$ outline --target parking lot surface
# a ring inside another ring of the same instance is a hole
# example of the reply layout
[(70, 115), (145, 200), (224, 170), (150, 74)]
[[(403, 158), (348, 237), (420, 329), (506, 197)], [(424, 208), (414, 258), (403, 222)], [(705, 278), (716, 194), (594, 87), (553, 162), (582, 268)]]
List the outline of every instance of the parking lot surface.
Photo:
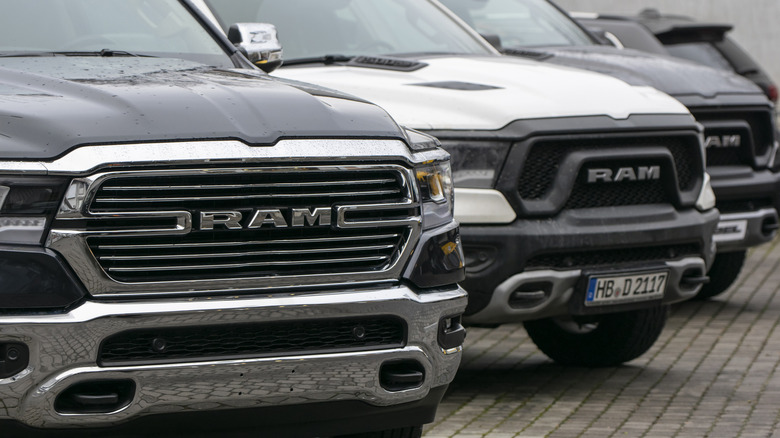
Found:
[(777, 326), (780, 321), (780, 243), (776, 241), (752, 250), (740, 277), (731, 289), (712, 300), (686, 302), (673, 307), (664, 332), (648, 353), (620, 367), (594, 369), (563, 367), (552, 362), (537, 349), (519, 324), (504, 325), (494, 329), (470, 328), (461, 368), (441, 405), (435, 422), (425, 428), (427, 438), (454, 437), (460, 438), (567, 437), (780, 437), (780, 331)]

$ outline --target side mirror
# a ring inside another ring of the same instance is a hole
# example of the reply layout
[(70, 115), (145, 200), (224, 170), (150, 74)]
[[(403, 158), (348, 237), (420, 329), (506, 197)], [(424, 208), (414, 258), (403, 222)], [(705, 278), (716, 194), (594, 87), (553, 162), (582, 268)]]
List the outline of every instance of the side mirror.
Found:
[(228, 39), (253, 63), (267, 73), (271, 72), (282, 65), (283, 60), (282, 55), (282, 48), (277, 36), (277, 32), (274, 25), (266, 23), (237, 23), (230, 26), (228, 33)]
[(587, 27), (587, 29), (597, 40), (600, 44), (605, 45), (609, 45), (621, 49), (625, 48), (620, 41), (615, 35), (601, 28), (595, 27)]
[(499, 35), (495, 34), (480, 34), (481, 36), (495, 48), (500, 51), (502, 51), (503, 50), (501, 40)]

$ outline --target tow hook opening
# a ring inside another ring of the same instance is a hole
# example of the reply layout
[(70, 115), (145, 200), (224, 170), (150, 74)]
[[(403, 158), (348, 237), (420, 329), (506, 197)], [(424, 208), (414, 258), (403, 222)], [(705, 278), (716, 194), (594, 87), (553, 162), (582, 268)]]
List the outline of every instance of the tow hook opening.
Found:
[(553, 285), (549, 282), (534, 282), (532, 283), (527, 283), (520, 286), (509, 295), (509, 306), (513, 308), (532, 308), (546, 301), (551, 295)]
[(394, 392), (412, 389), (422, 386), (425, 378), (425, 370), (422, 364), (415, 360), (400, 360), (396, 361), (391, 361), (383, 363), (380, 368), (379, 375), (380, 384), (385, 390)]
[(780, 225), (775, 217), (766, 217), (762, 222), (761, 231), (764, 236), (770, 236), (776, 232), (780, 229)]
[(693, 268), (685, 271), (681, 277), (679, 285), (683, 289), (692, 289), (698, 286), (703, 285), (709, 283), (710, 279), (701, 269), (697, 268)]
[(58, 413), (67, 414), (105, 414), (115, 412), (128, 406), (133, 399), (136, 389), (135, 381), (128, 379), (115, 379), (113, 380), (100, 380), (81, 382), (70, 386), (55, 399), (54, 408)]
[(466, 337), (466, 330), (462, 324), (461, 315), (456, 315), (443, 318), (439, 321), (438, 340), (439, 345), (445, 353), (456, 349), (459, 351)]

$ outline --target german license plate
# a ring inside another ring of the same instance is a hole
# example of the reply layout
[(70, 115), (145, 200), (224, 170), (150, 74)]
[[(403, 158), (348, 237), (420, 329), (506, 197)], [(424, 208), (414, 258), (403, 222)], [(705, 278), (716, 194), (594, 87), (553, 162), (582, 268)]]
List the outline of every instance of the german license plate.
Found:
[(585, 302), (585, 306), (593, 306), (615, 304), (627, 302), (651, 300), (663, 297), (666, 288), (668, 277), (668, 271), (656, 271), (639, 274), (605, 275), (593, 275), (588, 278), (588, 283)]

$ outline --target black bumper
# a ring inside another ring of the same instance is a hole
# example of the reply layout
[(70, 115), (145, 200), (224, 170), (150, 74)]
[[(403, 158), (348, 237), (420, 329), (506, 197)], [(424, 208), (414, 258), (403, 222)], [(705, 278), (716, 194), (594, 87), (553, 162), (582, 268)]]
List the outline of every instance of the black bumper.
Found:
[[(460, 284), (469, 292), (469, 304), (466, 312), (472, 322), (489, 323), (478, 314), (490, 304), (498, 287), (517, 274), (526, 274), (530, 277), (539, 272), (549, 272), (552, 278), (559, 274), (576, 272), (581, 269), (605, 269), (660, 266), (672, 260), (700, 259), (707, 268), (715, 255), (712, 239), (718, 220), (718, 210), (713, 210), (703, 213), (693, 209), (678, 211), (672, 207), (663, 205), (634, 206), (598, 208), (566, 211), (552, 219), (517, 220), (511, 224), (495, 226), (479, 226), (461, 225), (461, 231), (467, 263), (467, 279)], [(497, 323), (551, 316), (558, 312), (568, 312), (569, 302), (527, 308), (513, 317), (508, 314), (493, 322)], [(693, 296), (698, 287), (689, 290), (670, 283), (664, 302), (679, 301)], [(555, 299), (566, 301), (573, 294), (570, 290)], [(615, 306), (614, 311), (625, 309)]]
[(718, 251), (722, 252), (743, 250), (770, 241), (775, 237), (778, 226), (778, 211), (780, 211), (780, 173), (774, 173), (767, 170), (757, 171), (748, 166), (738, 166), (711, 166), (708, 170), (711, 176), (711, 184), (716, 197), (716, 205), (722, 215), (722, 224), (716, 233), (715, 239), (718, 244)]

